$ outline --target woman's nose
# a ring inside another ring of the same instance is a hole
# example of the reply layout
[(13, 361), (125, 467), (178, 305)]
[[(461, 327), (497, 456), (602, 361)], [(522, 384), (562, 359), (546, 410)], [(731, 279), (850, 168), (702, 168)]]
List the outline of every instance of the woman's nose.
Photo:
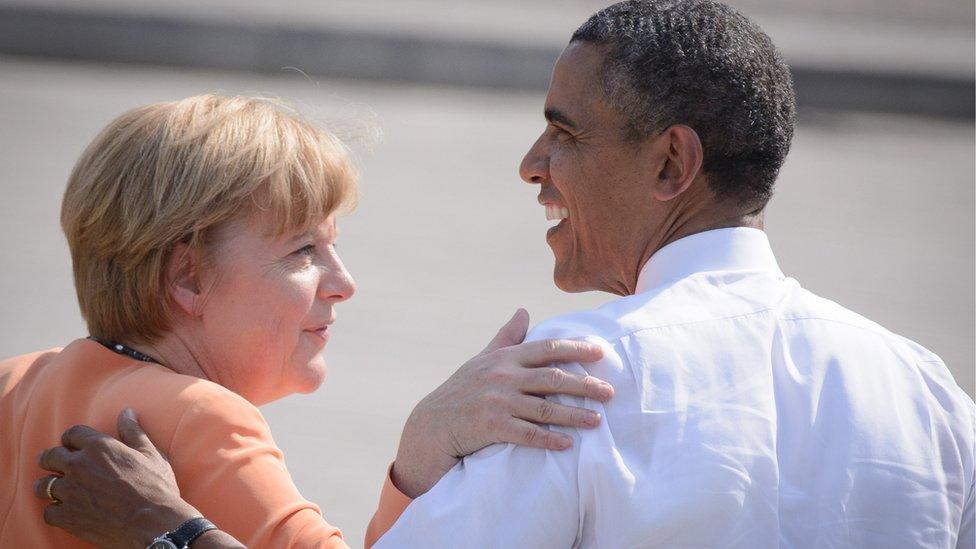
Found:
[(542, 136), (533, 145), (523, 158), (519, 168), (519, 174), (522, 180), (531, 184), (538, 184), (548, 180), (549, 159), (542, 145)]
[(319, 287), (319, 297), (337, 302), (344, 301), (352, 297), (356, 290), (356, 284), (351, 275), (346, 269), (341, 260), (335, 257), (335, 262), (322, 276)]

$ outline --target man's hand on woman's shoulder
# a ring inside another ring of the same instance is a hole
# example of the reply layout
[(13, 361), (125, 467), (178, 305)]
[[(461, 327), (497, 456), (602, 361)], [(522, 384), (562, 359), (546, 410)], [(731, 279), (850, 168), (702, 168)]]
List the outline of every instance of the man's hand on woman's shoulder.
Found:
[[(44, 509), (45, 521), (99, 547), (146, 547), (158, 536), (199, 515), (195, 509), (181, 498), (172, 468), (142, 429), (133, 411), (127, 408), (118, 417), (119, 440), (86, 426), (76, 425), (65, 431), (59, 446), (43, 451), (39, 457), (39, 465), (53, 474), (37, 480), (34, 486), (35, 496), (51, 502)], [(205, 535), (194, 544), (194, 548), (244, 547), (226, 533), (214, 531)]]

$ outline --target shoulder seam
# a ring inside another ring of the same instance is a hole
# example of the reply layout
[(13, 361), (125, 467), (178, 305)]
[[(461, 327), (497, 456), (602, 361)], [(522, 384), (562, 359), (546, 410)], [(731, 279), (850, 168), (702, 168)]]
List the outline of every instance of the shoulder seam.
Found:
[(755, 310), (749, 312), (698, 320), (695, 320), (650, 326), (644, 326), (613, 333), (608, 336), (602, 336), (598, 334), (583, 334), (560, 338), (563, 339), (579, 339), (592, 336), (600, 337), (608, 342), (619, 340), (637, 333), (653, 330), (658, 330), (666, 328), (680, 327), (717, 321), (748, 317), (766, 313), (775, 310), (774, 306)]

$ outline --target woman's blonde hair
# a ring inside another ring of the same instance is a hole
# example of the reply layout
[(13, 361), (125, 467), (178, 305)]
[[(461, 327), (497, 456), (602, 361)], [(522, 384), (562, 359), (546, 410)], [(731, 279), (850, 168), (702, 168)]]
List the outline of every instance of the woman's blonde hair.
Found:
[(115, 341), (126, 339), (152, 342), (169, 328), (171, 304), (166, 286), (166, 267), (172, 248), (180, 242), (199, 248), (218, 225), (261, 210), (272, 214), (281, 233), (309, 229), (341, 208), (353, 206), (357, 181), (344, 144), (326, 130), (319, 128), (271, 100), (210, 94), (136, 108), (115, 119), (88, 146), (73, 169), (62, 203), (61, 224), (71, 251), (76, 290), (82, 312), (91, 334)]

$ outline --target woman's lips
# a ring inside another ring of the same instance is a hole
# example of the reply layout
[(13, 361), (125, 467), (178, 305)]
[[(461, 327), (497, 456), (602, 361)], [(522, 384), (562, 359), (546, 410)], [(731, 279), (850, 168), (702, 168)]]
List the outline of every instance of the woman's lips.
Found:
[(305, 331), (310, 334), (319, 338), (324, 342), (328, 341), (330, 337), (329, 326), (327, 325), (318, 328), (306, 330)]

